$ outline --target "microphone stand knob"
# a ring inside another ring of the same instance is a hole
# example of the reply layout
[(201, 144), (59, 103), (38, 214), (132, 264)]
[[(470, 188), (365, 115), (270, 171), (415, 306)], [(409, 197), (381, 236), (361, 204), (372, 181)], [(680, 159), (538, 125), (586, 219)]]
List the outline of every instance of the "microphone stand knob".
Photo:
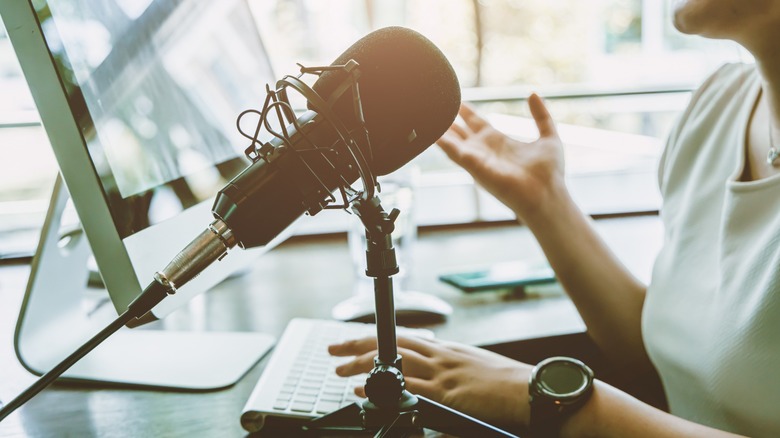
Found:
[(403, 375), (399, 369), (390, 365), (377, 365), (368, 375), (365, 386), (365, 391), (369, 401), (379, 407), (396, 407), (405, 389), (405, 383)]

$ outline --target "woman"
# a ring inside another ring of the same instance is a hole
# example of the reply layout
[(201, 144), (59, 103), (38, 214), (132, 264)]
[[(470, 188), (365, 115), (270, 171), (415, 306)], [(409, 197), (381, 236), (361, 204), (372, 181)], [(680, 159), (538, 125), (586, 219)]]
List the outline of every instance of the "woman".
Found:
[[(718, 437), (734, 433), (755, 436), (780, 436), (780, 251), (780, 96), (780, 2), (776, 0), (688, 0), (675, 3), (675, 26), (684, 33), (735, 40), (755, 56), (756, 66), (723, 66), (698, 90), (669, 139), (660, 165), (659, 182), (664, 199), (661, 215), (665, 226), (665, 244), (657, 260), (649, 287), (640, 283), (616, 260), (571, 199), (564, 182), (564, 166), (561, 143), (554, 124), (540, 97), (532, 95), (528, 102), (541, 136), (536, 142), (524, 143), (507, 138), (465, 105), (460, 110), (465, 126), (453, 125), (437, 144), (507, 206), (534, 232), (559, 279), (580, 312), (594, 341), (610, 356), (634, 367), (655, 367), (664, 383), (671, 414), (655, 409), (597, 380), (590, 399), (561, 423), (560, 436), (640, 437), (685, 436)], [(399, 340), (409, 390), (496, 424), (528, 425), (529, 416), (528, 384), (531, 367), (478, 349), (449, 343), (404, 339)], [(337, 370), (342, 376), (368, 371), (372, 366), (374, 340), (358, 340), (330, 347), (332, 354), (357, 357)]]

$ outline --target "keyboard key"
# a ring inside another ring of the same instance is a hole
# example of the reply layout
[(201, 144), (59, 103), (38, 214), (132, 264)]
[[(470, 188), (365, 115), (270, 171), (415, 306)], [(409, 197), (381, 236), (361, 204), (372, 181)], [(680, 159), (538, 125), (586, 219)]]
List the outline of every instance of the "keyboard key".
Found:
[(342, 377), (336, 376), (328, 376), (325, 381), (324, 384), (326, 386), (344, 386), (348, 381), (348, 379)]
[(305, 388), (314, 388), (318, 389), (322, 387), (322, 381), (320, 380), (314, 380), (306, 378), (301, 381), (300, 386), (300, 387)]
[(314, 407), (314, 403), (312, 402), (308, 402), (310, 403), (296, 401), (292, 404), (291, 409), (292, 411), (301, 412), (309, 412), (313, 411)]
[(324, 414), (332, 412), (337, 410), (341, 407), (341, 403), (335, 402), (322, 401), (317, 404), (316, 409), (317, 414)]
[(323, 393), (319, 396), (322, 400), (335, 401), (339, 401), (339, 402), (343, 400), (345, 395), (343, 391), (342, 392), (336, 393)]
[(303, 395), (316, 396), (320, 394), (320, 392), (319, 388), (311, 388), (303, 387), (298, 390), (297, 394), (299, 395)]
[(313, 404), (317, 401), (317, 396), (315, 395), (310, 395), (296, 394), (295, 398), (295, 402), (305, 403), (309, 404)]
[(333, 394), (324, 393), (320, 396), (320, 400), (326, 402), (330, 402), (339, 403), (342, 401), (343, 397), (343, 393)]
[(326, 372), (330, 369), (329, 368), (330, 363), (328, 362), (322, 365), (316, 364), (317, 365), (313, 364), (308, 368), (308, 372), (316, 374), (320, 374), (324, 377)]

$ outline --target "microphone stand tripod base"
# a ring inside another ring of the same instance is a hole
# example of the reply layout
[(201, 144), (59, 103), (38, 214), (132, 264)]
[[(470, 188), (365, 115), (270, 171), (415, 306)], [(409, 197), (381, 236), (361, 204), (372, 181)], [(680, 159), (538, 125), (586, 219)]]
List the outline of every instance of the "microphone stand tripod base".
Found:
[(483, 422), (421, 396), (404, 391), (396, 406), (383, 408), (377, 406), (368, 400), (361, 404), (354, 403), (324, 416), (312, 420), (302, 428), (307, 431), (328, 432), (370, 431), (377, 437), (406, 437), (429, 429), (455, 436), (487, 438), (517, 438), (516, 436)]

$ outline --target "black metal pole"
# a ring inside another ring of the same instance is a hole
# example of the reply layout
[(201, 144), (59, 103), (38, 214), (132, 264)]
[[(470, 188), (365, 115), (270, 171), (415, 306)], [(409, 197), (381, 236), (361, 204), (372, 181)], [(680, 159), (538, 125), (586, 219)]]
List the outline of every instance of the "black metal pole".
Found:
[(396, 327), (393, 292), (393, 285), (391, 277), (374, 278), (375, 298), (375, 310), (377, 334), (378, 359), (380, 363), (391, 365), (395, 364), (398, 354), (397, 350)]
[(396, 325), (393, 292), (393, 284), (391, 276), (399, 272), (396, 255), (392, 240), (392, 233), (394, 229), (394, 222), (400, 212), (396, 208), (388, 214), (382, 208), (378, 197), (373, 197), (367, 200), (356, 201), (353, 205), (353, 209), (361, 219), (366, 229), (366, 275), (374, 279), (375, 303), (375, 312), (377, 335), (378, 362), (385, 365), (400, 366), (397, 350)]

